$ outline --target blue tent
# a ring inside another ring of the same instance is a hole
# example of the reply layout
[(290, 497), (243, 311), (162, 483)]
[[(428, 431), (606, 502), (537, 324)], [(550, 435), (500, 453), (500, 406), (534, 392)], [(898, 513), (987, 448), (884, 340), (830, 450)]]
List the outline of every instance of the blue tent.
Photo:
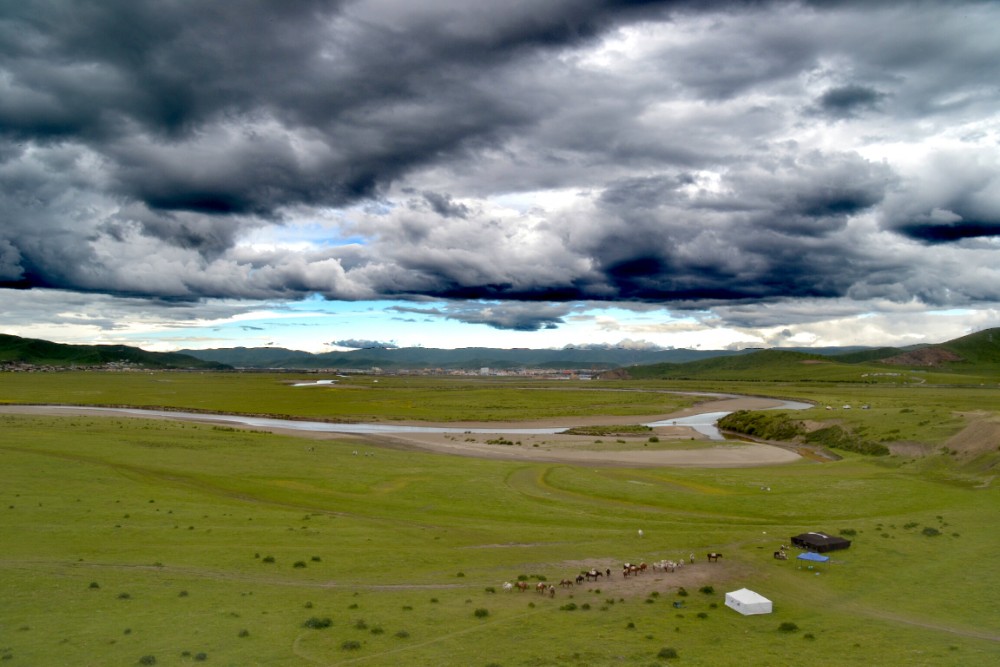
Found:
[(798, 555), (797, 558), (799, 560), (811, 561), (816, 562), (826, 562), (831, 559), (827, 556), (812, 552), (806, 552)]

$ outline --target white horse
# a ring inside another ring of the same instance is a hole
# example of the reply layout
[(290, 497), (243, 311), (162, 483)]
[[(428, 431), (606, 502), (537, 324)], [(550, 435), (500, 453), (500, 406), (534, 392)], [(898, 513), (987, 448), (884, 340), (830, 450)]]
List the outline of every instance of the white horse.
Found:
[(507, 581), (505, 581), (502, 586), (502, 588), (504, 592), (508, 592), (512, 591), (514, 586), (511, 582)]

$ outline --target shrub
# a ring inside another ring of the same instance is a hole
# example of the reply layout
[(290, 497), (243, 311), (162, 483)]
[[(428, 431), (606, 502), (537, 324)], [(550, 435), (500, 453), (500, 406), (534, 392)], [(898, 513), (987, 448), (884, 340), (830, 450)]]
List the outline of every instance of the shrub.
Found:
[(658, 658), (668, 660), (672, 659), (676, 659), (679, 657), (677, 651), (674, 649), (669, 647), (661, 648), (657, 655)]
[(144, 655), (139, 659), (138, 664), (143, 665), (155, 665), (157, 661), (156, 660), (155, 656), (151, 655)]
[(127, 600), (131, 598), (130, 594), (126, 592), (121, 592), (123, 593), (119, 593), (117, 597), (118, 599)]
[(90, 590), (91, 589), (99, 589), (100, 585), (96, 581), (92, 581), (89, 585)]
[(207, 654), (204, 652), (200, 652), (194, 655), (194, 660), (199, 662), (208, 660), (207, 659)]
[(777, 629), (781, 632), (790, 633), (798, 631), (798, 627), (795, 623), (791, 622), (782, 622)]
[(938, 529), (931, 527), (926, 527), (921, 531), (924, 536), (932, 537), (941, 535), (941, 533)]
[(840, 535), (847, 537), (855, 536), (858, 532), (854, 529), (848, 528), (842, 528), (839, 532)]
[(474, 612), (474, 616), (477, 618), (484, 618), (489, 615), (489, 611), (484, 608), (477, 608)]
[(376, 625), (371, 627), (370, 632), (371, 634), (376, 635), (380, 635), (384, 633), (384, 629), (379, 625)]
[(365, 620), (363, 619), (358, 619), (355, 623), (355, 628), (363, 630), (368, 628), (368, 626)]
[(313, 629), (322, 629), (330, 627), (332, 624), (332, 620), (328, 617), (318, 618), (320, 617), (310, 617), (302, 626)]
[(707, 586), (703, 586), (698, 590), (702, 593), (707, 594), (705, 595), (710, 595), (714, 593), (714, 587), (710, 585), (705, 585)]
[(701, 619), (705, 619), (708, 618), (708, 614), (705, 612), (699, 612), (696, 616)]
[(684, 597), (688, 596), (688, 593), (684, 587), (680, 587), (676, 594), (679, 596)]
[(312, 556), (311, 559), (311, 561), (316, 562), (321, 562), (321, 557), (317, 556)]
[(495, 587), (491, 586), (489, 586), (484, 589), (486, 593), (488, 593), (495, 594), (496, 592)]
[(244, 629), (240, 631), (238, 635), (240, 638), (244, 638), (249, 636), (250, 634), (248, 630)]
[(405, 630), (401, 630), (396, 632), (394, 636), (398, 638), (404, 639), (409, 637), (410, 635), (408, 631)]
[(651, 436), (648, 440), (649, 443), (657, 443), (659, 442), (659, 438), (656, 436)]
[(356, 640), (346, 640), (341, 645), (341, 650), (359, 650), (361, 647), (361, 643)]
[(305, 561), (296, 561), (293, 565), (294, 568), (303, 568), (307, 567), (307, 565)]
[(262, 560), (265, 563), (273, 563), (275, 562), (275, 558), (273, 556), (269, 555), (264, 557)]
[(571, 602), (560, 607), (560, 610), (567, 611), (572, 611), (577, 609), (577, 605), (575, 603)]

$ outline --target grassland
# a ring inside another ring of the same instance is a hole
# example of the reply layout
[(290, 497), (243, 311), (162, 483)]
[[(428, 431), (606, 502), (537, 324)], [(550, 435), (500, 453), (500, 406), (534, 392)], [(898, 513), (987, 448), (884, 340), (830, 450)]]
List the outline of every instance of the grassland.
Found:
[[(0, 559), (0, 659), (8, 665), (184, 665), (699, 665), (774, 664), (986, 665), (1000, 660), (1000, 619), (995, 612), (998, 490), (983, 471), (961, 470), (949, 454), (879, 460), (850, 455), (838, 462), (727, 470), (597, 468), (462, 458), (383, 448), (353, 440), (309, 440), (195, 424), (110, 418), (6, 416), (0, 416), (0, 532), (4, 539)], [(335, 389), (287, 387), (286, 376), (167, 374), (162, 375), (60, 374), (0, 376), (0, 401), (146, 405), (333, 418), (458, 420), (604, 413), (618, 415), (664, 413), (687, 402), (673, 394), (638, 392), (636, 384), (534, 386), (365, 378)], [(959, 412), (997, 410), (987, 389), (756, 385), (756, 391), (816, 400), (815, 418), (847, 420), (874, 436), (892, 431), (938, 446), (961, 427)], [(700, 558), (678, 574), (649, 573), (627, 584), (619, 578), (557, 591), (554, 598), (501, 590), (502, 581), (570, 578), (585, 567), (682, 557), (693, 551)], [(793, 534), (812, 529), (851, 533), (854, 545), (813, 571), (770, 554)], [(725, 590), (753, 588), (776, 603), (771, 616), (743, 617), (723, 606)], [(871, 403), (871, 410), (827, 413), (825, 404)], [(719, 565), (702, 561), (708, 550), (725, 554)]]

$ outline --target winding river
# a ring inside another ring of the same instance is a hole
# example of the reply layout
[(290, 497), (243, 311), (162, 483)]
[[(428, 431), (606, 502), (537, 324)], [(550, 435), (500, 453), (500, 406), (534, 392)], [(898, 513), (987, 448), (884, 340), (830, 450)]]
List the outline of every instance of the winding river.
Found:
[[(341, 423), (269, 418), (215, 413), (196, 413), (179, 411), (132, 408), (113, 408), (59, 405), (42, 406), (2, 406), (0, 412), (45, 412), (51, 414), (61, 413), (83, 415), (128, 416), (144, 418), (172, 419), (237, 425), (263, 429), (280, 429), (323, 433), (366, 434), (468, 434), (547, 435), (558, 434), (573, 426), (520, 428), (501, 423), (494, 425), (473, 427), (423, 426), (403, 424)], [(688, 427), (712, 440), (725, 440), (716, 425), (718, 420), (731, 413), (714, 411), (645, 423), (648, 427), (677, 426)], [(764, 409), (778, 409), (793, 410), (811, 408), (810, 404), (793, 401), (782, 401), (778, 404)], [(736, 395), (722, 394), (697, 394), (725, 399), (744, 398)]]

